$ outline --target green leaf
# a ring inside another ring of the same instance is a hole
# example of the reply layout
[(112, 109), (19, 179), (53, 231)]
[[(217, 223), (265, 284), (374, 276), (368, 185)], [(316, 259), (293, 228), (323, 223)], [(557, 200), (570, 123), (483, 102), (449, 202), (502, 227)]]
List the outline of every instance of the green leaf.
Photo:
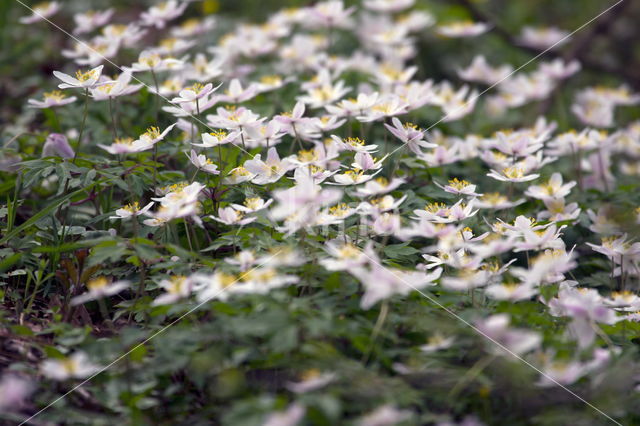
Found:
[(395, 259), (410, 256), (419, 252), (420, 251), (412, 247), (408, 246), (408, 243), (401, 244), (389, 245), (384, 248), (384, 253), (389, 257)]
[(97, 181), (85, 187), (68, 194), (59, 197), (47, 206), (40, 210), (32, 216), (25, 222), (8, 233), (0, 240), (0, 245), (5, 243), (33, 225), (46, 216), (47, 216), (64, 203), (76, 196), (77, 196), (106, 181)]

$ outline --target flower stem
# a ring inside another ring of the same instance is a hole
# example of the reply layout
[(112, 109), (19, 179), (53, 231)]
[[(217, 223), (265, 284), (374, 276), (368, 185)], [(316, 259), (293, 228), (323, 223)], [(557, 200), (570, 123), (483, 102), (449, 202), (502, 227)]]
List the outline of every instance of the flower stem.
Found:
[(75, 161), (80, 151), (81, 144), (87, 117), (88, 113), (89, 91), (88, 87), (85, 90), (85, 102), (84, 109), (83, 118), (78, 138), (76, 146), (75, 154), (74, 155), (73, 162), (75, 165)]
[(112, 129), (114, 140), (118, 138), (117, 128), (115, 118), (113, 104), (113, 98), (109, 96), (109, 109), (112, 125)]
[(384, 300), (381, 306), (379, 314), (375, 325), (372, 331), (370, 339), (370, 344), (368, 349), (363, 358), (363, 364), (367, 363), (369, 359), (375, 343), (375, 341), (382, 329), (387, 318), (389, 310), (389, 305), (388, 300)]
[(155, 92), (155, 119), (156, 125), (158, 124), (159, 114), (159, 87), (157, 77), (153, 69), (150, 70), (154, 82), (156, 94)]

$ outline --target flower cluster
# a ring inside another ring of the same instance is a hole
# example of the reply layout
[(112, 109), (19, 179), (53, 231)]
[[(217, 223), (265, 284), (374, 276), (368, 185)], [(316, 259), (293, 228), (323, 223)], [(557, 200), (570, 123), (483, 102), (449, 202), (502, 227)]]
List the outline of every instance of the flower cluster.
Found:
[[(576, 57), (540, 62), (523, 72), (481, 53), (448, 67), (448, 79), (431, 78), (421, 59), (428, 43), (468, 43), (499, 30), (490, 22), (440, 19), (413, 0), (364, 0), (358, 7), (331, 0), (271, 13), (263, 23), (230, 25), (210, 15), (178, 21), (196, 12), (191, 2), (172, 0), (153, 5), (136, 16), (112, 9), (75, 13), (72, 31), (78, 38), (60, 53), (73, 63), (73, 72), (54, 71), (46, 91), (27, 101), (31, 113), (44, 114), (42, 146), (30, 147), (22, 139), (13, 157), (3, 155), (0, 170), (19, 182), (14, 197), (31, 197), (28, 203), (11, 199), (0, 211), (7, 219), (6, 236), (1, 236), (2, 272), (20, 260), (23, 268), (6, 280), (8, 287), (29, 274), (21, 294), (35, 282), (34, 297), (52, 297), (45, 316), (73, 324), (100, 324), (97, 342), (130, 332), (132, 321), (150, 331), (184, 314), (193, 315), (193, 328), (213, 321), (190, 363), (175, 355), (180, 373), (162, 382), (168, 387), (159, 391), (153, 378), (83, 398), (113, 400), (129, 395), (133, 399), (113, 412), (141, 412), (177, 396), (171, 381), (188, 371), (216, 371), (216, 385), (206, 389), (199, 378), (188, 383), (198, 391), (197, 404), (215, 394), (216, 401), (240, 394), (247, 382), (263, 380), (291, 398), (289, 406), (272, 403), (261, 424), (293, 425), (326, 409), (336, 414), (326, 424), (339, 424), (337, 400), (304, 397), (347, 381), (347, 368), (339, 374), (327, 366), (331, 359), (361, 352), (364, 366), (374, 357), (411, 388), (446, 361), (456, 366), (427, 377), (446, 380), (463, 367), (471, 370), (451, 386), (450, 396), (463, 391), (493, 362), (536, 365), (534, 387), (599, 383), (604, 371), (618, 359), (619, 349), (631, 346), (626, 326), (635, 334), (640, 316), (640, 254), (637, 180), (640, 175), (640, 121), (616, 127), (616, 109), (640, 104), (640, 96), (627, 85), (579, 87), (561, 121), (544, 108), (584, 66)], [(102, 369), (90, 353), (47, 343), (48, 359), (41, 361), (39, 374), (58, 381), (88, 378)], [(417, 418), (413, 397), (402, 401), (402, 407), (382, 403), (358, 413), (359, 425), (389, 425)], [(559, 49), (572, 41), (567, 31), (553, 27), (524, 27), (514, 41), (528, 49)], [(291, 366), (280, 364), (299, 342), (298, 361), (322, 347), (323, 366), (309, 369), (295, 382), (270, 374)], [(2, 377), (0, 389), (15, 387), (13, 396), (0, 395), (0, 409), (31, 394), (31, 383), (13, 376)], [(169, 348), (143, 346), (127, 358), (127, 370), (147, 356), (169, 363)], [(50, 2), (19, 21), (29, 25), (65, 12), (65, 4)], [(68, 342), (85, 342), (63, 328), (50, 327), (37, 335)], [(380, 312), (370, 334), (345, 344), (347, 334), (360, 332), (372, 309)], [(278, 348), (271, 355), (256, 347), (232, 348), (234, 344), (259, 345), (266, 341)], [(438, 311), (455, 325), (444, 326), (424, 313)], [(403, 354), (376, 352), (381, 339)], [(245, 409), (236, 405), (225, 419), (234, 424)], [(267, 337), (268, 320), (282, 329)], [(198, 346), (188, 336), (176, 346)], [(15, 305), (29, 313), (35, 301)], [(416, 424), (440, 421), (423, 415)], [(417, 311), (421, 320), (402, 321)]]

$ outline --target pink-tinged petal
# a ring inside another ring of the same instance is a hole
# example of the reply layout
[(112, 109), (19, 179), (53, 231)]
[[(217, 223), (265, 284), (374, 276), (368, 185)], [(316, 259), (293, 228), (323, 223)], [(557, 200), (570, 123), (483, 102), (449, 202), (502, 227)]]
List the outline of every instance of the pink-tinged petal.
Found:
[(402, 131), (401, 131), (396, 128), (391, 126), (384, 122), (384, 126), (397, 138), (404, 142), (408, 141), (407, 140), (406, 134)]
[(404, 127), (400, 120), (396, 117), (393, 117), (392, 120), (392, 124), (399, 130), (404, 130)]
[(53, 71), (53, 75), (65, 83), (71, 85), (73, 88), (81, 83), (78, 80), (67, 74), (63, 73), (59, 71)]
[(242, 87), (239, 80), (238, 79), (234, 79), (230, 82), (229, 87), (229, 93), (231, 96), (235, 96), (239, 95), (242, 91)]
[(271, 147), (268, 152), (266, 162), (268, 164), (276, 164), (280, 162), (280, 158), (275, 147)]
[(292, 113), (292, 118), (300, 118), (304, 115), (305, 109), (305, 104), (302, 102), (297, 102), (294, 107)]

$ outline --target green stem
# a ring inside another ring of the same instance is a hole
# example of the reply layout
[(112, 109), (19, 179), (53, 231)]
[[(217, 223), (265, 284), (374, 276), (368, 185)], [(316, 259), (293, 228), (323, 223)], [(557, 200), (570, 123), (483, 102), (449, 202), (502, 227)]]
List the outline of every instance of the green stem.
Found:
[(158, 82), (157, 77), (153, 69), (150, 70), (154, 82), (156, 94), (155, 92), (155, 121), (156, 125), (158, 125), (159, 113), (159, 86)]
[(109, 104), (109, 109), (112, 125), (112, 131), (114, 139), (115, 141), (118, 137), (117, 128), (114, 113), (113, 102), (113, 98), (109, 96), (108, 100)]
[(82, 139), (88, 113), (89, 91), (88, 87), (85, 90), (85, 102), (84, 109), (83, 118), (78, 138), (76, 146), (76, 149), (72, 163), (73, 162), (75, 165), (75, 161), (80, 151)]
[(185, 231), (187, 238), (190, 250), (192, 252), (194, 251), (192, 243), (191, 238), (188, 227), (187, 221), (185, 220), (183, 221), (184, 225)]
[(375, 343), (375, 341), (381, 331), (388, 316), (389, 309), (389, 305), (388, 300), (384, 300), (381, 306), (379, 314), (375, 325), (370, 338), (370, 344), (368, 349), (363, 358), (363, 364), (367, 363), (369, 359)]

